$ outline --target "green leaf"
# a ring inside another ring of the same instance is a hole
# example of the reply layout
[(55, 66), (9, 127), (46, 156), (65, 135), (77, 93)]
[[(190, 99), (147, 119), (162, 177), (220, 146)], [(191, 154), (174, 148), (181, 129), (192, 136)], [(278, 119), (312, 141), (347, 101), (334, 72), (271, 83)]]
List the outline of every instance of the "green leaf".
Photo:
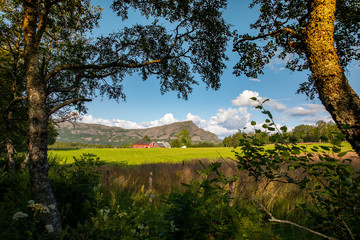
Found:
[(270, 99), (266, 99), (261, 103), (263, 104), (268, 101), (270, 101)]
[(282, 126), (280, 129), (281, 131), (286, 132), (287, 132), (287, 127), (286, 126)]
[(249, 99), (256, 101), (257, 101), (257, 98), (255, 97), (253, 97)]
[(320, 146), (320, 148), (326, 151), (330, 151), (330, 148), (326, 146)]
[(268, 129), (268, 125), (267, 124), (263, 124), (262, 127), (266, 129), (267, 127)]
[(338, 155), (336, 156), (340, 158), (343, 157), (348, 153), (346, 152), (341, 152), (337, 154)]
[(337, 147), (338, 146), (333, 146), (332, 149), (334, 153), (340, 153), (341, 152), (341, 148)]
[(255, 126), (256, 124), (255, 120), (254, 122), (253, 120), (251, 123), (252, 126)]
[(339, 144), (340, 146), (342, 142), (341, 139), (335, 138), (336, 139), (331, 139), (331, 144), (339, 146)]

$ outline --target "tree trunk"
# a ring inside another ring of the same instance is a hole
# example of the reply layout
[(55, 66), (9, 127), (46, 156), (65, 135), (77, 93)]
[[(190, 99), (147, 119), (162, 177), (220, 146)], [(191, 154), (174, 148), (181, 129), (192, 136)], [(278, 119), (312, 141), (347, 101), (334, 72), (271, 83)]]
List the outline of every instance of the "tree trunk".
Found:
[(33, 6), (37, 5), (26, 1), (24, 3), (24, 36), (26, 75), (26, 83), (28, 98), (29, 138), (29, 147), (28, 151), (30, 179), (32, 191), (36, 202), (48, 206), (52, 205), (47, 212), (42, 212), (41, 216), (46, 226), (50, 224), (53, 231), (48, 231), (49, 234), (55, 238), (61, 233), (61, 221), (55, 198), (48, 179), (48, 174), (49, 166), (47, 160), (47, 125), (48, 115), (46, 107), (46, 82), (40, 77), (38, 48), (40, 39), (37, 35), (37, 9)]
[[(345, 135), (347, 140), (358, 154), (360, 153), (360, 101), (359, 97), (351, 87), (348, 82), (343, 69), (340, 64), (333, 38), (334, 34), (334, 27), (336, 4), (336, 0), (313, 0), (309, 6), (309, 17), (304, 40), (306, 48), (306, 54), (309, 61), (310, 69), (315, 81), (315, 86), (319, 92), (319, 97), (326, 109), (331, 115), (333, 119), (339, 128)], [(344, 129), (343, 125), (349, 125), (350, 129)]]
[(6, 128), (7, 132), (6, 141), (7, 152), (8, 160), (8, 167), (11, 174), (15, 175), (16, 171), (15, 158), (15, 149), (13, 144), (12, 137), (11, 135), (12, 131), (11, 125), (13, 120), (12, 117), (12, 112), (10, 109), (7, 115), (7, 119), (5, 120), (6, 124)]
[(14, 175), (16, 173), (15, 156), (15, 149), (13, 143), (11, 139), (10, 133), (8, 131), (7, 135), (6, 144), (7, 148), (8, 162), (8, 166), (10, 173)]

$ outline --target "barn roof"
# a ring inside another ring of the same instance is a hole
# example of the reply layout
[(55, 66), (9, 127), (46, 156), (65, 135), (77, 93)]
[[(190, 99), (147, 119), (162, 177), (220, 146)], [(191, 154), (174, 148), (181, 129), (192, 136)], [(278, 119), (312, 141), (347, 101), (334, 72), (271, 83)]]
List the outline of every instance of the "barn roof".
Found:
[(149, 145), (153, 142), (147, 141), (138, 141), (133, 144), (140, 145)]

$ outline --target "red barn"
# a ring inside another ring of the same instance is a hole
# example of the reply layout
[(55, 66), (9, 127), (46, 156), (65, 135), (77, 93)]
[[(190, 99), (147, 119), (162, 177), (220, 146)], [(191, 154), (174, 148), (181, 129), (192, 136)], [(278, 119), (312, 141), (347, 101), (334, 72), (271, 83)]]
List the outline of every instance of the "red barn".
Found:
[(160, 147), (156, 144), (158, 143), (153, 142), (143, 141), (137, 141), (137, 142), (133, 144), (133, 148), (157, 148)]

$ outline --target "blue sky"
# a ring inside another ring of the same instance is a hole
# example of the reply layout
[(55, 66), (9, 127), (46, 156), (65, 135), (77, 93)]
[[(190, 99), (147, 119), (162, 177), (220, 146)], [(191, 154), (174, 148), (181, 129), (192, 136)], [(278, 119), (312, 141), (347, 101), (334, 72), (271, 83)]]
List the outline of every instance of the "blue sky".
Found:
[[(235, 133), (246, 126), (249, 130), (251, 121), (263, 122), (265, 117), (254, 109), (254, 102), (248, 99), (253, 96), (271, 99), (268, 106), (275, 117), (277, 123), (291, 128), (300, 124), (314, 124), (319, 120), (331, 121), (331, 118), (318, 100), (313, 101), (307, 100), (306, 95), (295, 95), (298, 85), (305, 81), (309, 72), (295, 72), (285, 69), (282, 61), (275, 59), (265, 68), (264, 74), (255, 79), (248, 78), (244, 76), (238, 77), (232, 74), (232, 69), (239, 57), (231, 51), (230, 45), (227, 54), (230, 60), (226, 62), (227, 68), (221, 78), (221, 87), (218, 91), (206, 90), (206, 87), (199, 78), (200, 86), (194, 86), (193, 92), (187, 101), (177, 98), (176, 93), (171, 92), (164, 95), (160, 93), (159, 81), (155, 78), (150, 78), (145, 82), (137, 75), (127, 77), (123, 83), (126, 96), (126, 102), (116, 102), (112, 100), (96, 98), (91, 103), (87, 103), (88, 113), (82, 117), (82, 122), (95, 123), (126, 128), (147, 128), (180, 121), (191, 120), (200, 127), (216, 134), (221, 138)], [(250, 0), (230, 0), (228, 7), (224, 12), (226, 20), (240, 33), (252, 33), (248, 25), (257, 19), (258, 13), (257, 9), (248, 9)], [(129, 19), (124, 22), (113, 13), (109, 7), (112, 1), (98, 0), (93, 3), (103, 8), (103, 17), (100, 23), (100, 27), (93, 32), (94, 36), (107, 34), (120, 29), (125, 25), (130, 26), (137, 23), (144, 24), (147, 20), (135, 12), (131, 12)], [(359, 94), (360, 88), (359, 80), (360, 74), (359, 62), (351, 64), (348, 70), (348, 78), (355, 91)]]

